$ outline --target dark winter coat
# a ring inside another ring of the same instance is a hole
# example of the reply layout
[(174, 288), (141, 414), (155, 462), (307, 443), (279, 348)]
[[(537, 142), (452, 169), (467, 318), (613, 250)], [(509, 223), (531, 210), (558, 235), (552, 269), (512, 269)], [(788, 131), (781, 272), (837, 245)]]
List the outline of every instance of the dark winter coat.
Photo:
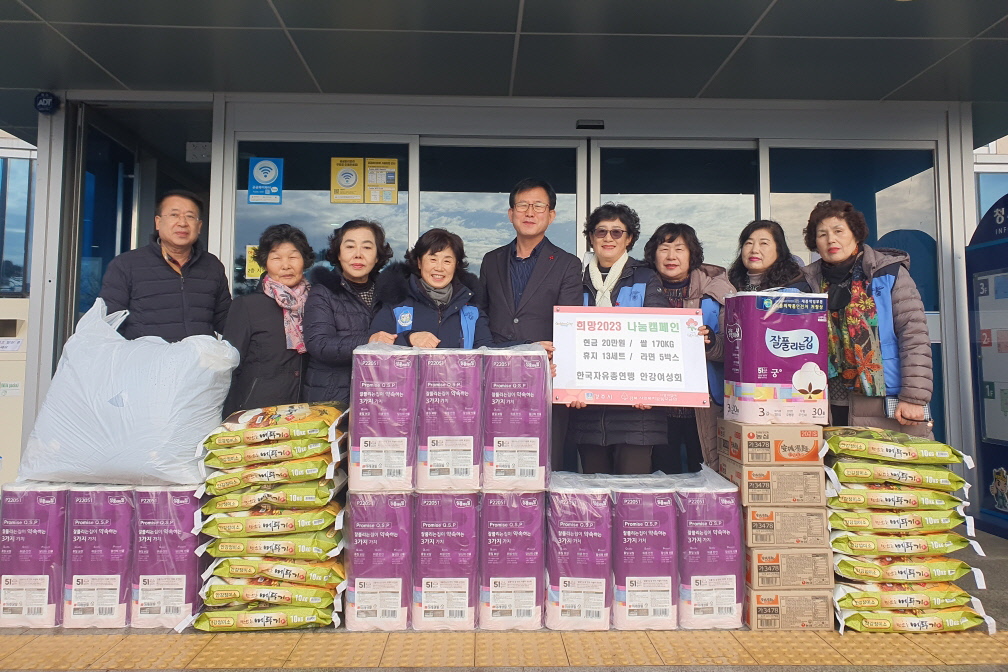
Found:
[[(419, 285), (419, 278), (412, 274), (404, 263), (399, 263), (391, 266), (380, 274), (376, 284), (376, 313), (369, 333), (385, 332), (397, 335), (396, 345), (410, 345), (409, 336), (414, 332), (430, 332), (440, 339), (439, 348), (463, 348), (461, 309), (466, 305), (475, 306), (478, 310), (473, 347), (492, 346), (494, 342), (489, 329), (486, 308), (485, 294), (476, 275), (465, 271), (457, 271), (453, 280), (453, 295), (447, 306), (440, 308), (431, 300)], [(393, 309), (405, 307), (413, 308), (412, 325), (399, 325)]]
[[(582, 409), (571, 409), (570, 431), (576, 444), (599, 445), (629, 444), (634, 445), (659, 445), (667, 443), (667, 430), (666, 409), (662, 407), (642, 410), (627, 406), (590, 405)], [(661, 290), (661, 283), (655, 270), (643, 262), (630, 258), (624, 267), (620, 280), (611, 292), (615, 296), (619, 296), (621, 290), (625, 289), (636, 298), (632, 303), (621, 302), (622, 307), (644, 307), (669, 308), (668, 301)], [(583, 275), (583, 303), (587, 306), (595, 306), (596, 293), (586, 268)]]
[(373, 307), (365, 304), (338, 269), (332, 270), (321, 266), (314, 269), (311, 275), (312, 289), (306, 302), (304, 318), (304, 337), (309, 356), (305, 379), (304, 397), (308, 402), (336, 400), (349, 403), (353, 349), (368, 342), (370, 324), (374, 316)]
[(198, 242), (193, 246), (190, 258), (178, 273), (163, 257), (159, 239), (155, 232), (149, 245), (119, 255), (110, 262), (105, 274), (100, 294), (110, 313), (125, 309), (131, 312), (119, 328), (123, 336), (130, 340), (145, 336), (157, 336), (174, 343), (192, 335), (212, 335), (223, 332), (231, 300), (231, 296), (223, 264), (213, 255), (201, 249)]
[(237, 297), (231, 305), (223, 335), (241, 354), (240, 364), (233, 373), (231, 387), (224, 406), (225, 417), (235, 411), (300, 402), (302, 398), (302, 372), (305, 356), (287, 347), (283, 318), (283, 311), (274, 298), (264, 294), (261, 282), (254, 293)]

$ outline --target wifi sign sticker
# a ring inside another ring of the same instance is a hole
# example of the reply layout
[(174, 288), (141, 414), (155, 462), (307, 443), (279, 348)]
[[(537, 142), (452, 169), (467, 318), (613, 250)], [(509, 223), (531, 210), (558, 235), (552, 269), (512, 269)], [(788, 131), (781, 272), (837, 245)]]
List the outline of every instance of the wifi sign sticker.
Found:
[(282, 204), (283, 178), (283, 159), (275, 158), (251, 158), (250, 163), (248, 185), (248, 204)]

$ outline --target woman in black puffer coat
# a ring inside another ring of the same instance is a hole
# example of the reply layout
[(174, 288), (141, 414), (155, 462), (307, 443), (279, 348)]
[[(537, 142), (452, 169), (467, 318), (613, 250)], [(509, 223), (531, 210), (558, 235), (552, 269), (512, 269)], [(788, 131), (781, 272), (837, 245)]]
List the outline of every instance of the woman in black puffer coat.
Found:
[[(316, 268), (312, 275), (313, 288), (305, 305), (304, 333), (309, 359), (305, 378), (304, 395), (308, 402), (335, 400), (349, 403), (353, 349), (369, 342), (369, 328), (374, 314), (375, 298), (375, 280), (379, 272), (394, 255), (381, 225), (368, 220), (350, 220), (330, 235), (327, 258), (333, 266), (332, 270), (322, 267)], [(376, 335), (371, 340), (391, 343), (393, 338)]]

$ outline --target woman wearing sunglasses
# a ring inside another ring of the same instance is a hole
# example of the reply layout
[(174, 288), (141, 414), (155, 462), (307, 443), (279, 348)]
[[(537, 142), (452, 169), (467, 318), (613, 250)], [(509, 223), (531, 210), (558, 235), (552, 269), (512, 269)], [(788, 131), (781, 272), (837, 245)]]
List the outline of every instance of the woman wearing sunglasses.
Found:
[[(593, 211), (587, 219), (584, 232), (588, 244), (594, 252), (583, 274), (584, 306), (641, 307), (668, 307), (668, 303), (661, 291), (661, 284), (653, 268), (627, 254), (640, 235), (640, 221), (636, 212), (624, 204), (606, 203)], [(650, 473), (652, 447), (666, 444), (665, 409), (643, 405), (627, 406), (587, 405), (583, 402), (572, 402), (571, 433), (578, 448), (583, 473), (631, 474)]]

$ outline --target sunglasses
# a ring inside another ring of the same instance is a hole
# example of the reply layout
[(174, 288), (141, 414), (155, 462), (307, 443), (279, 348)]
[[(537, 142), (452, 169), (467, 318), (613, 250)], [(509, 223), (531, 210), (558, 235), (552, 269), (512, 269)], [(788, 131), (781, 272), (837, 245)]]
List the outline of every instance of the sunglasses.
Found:
[(605, 238), (607, 235), (611, 235), (613, 240), (617, 240), (621, 239), (623, 235), (627, 233), (627, 231), (623, 229), (615, 229), (595, 228), (592, 233), (595, 238), (600, 240)]

